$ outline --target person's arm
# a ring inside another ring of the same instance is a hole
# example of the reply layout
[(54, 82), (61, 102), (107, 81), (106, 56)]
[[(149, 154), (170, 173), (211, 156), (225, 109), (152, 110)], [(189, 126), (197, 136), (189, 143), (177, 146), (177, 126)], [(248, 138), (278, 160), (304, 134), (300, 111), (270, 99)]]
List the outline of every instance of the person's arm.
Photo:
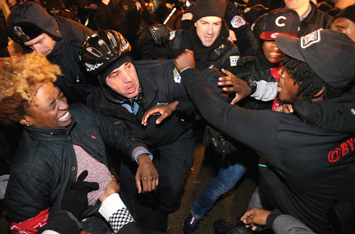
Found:
[(101, 205), (99, 209), (99, 212), (105, 219), (110, 225), (114, 232), (117, 233), (122, 227), (131, 222), (135, 222), (131, 214), (121, 199), (118, 193), (120, 189), (119, 185), (117, 183), (116, 179), (113, 177), (111, 182), (106, 188), (105, 192), (100, 198)]
[(164, 57), (173, 58), (173, 53), (171, 49), (170, 44), (174, 38), (172, 35), (175, 35), (176, 31), (171, 32), (165, 25), (159, 24), (154, 25), (150, 26), (141, 34), (137, 44), (137, 48), (143, 58), (155, 58)]
[[(198, 73), (196, 69), (189, 68), (181, 72), (182, 83), (197, 108), (205, 119), (214, 126), (233, 138), (247, 145), (263, 155), (264, 156), (268, 156), (266, 160), (273, 162), (277, 165), (279, 164), (277, 140), (277, 128), (281, 117), (283, 113), (268, 111), (259, 111), (247, 110), (234, 105), (231, 105), (223, 101), (216, 90)], [(189, 51), (178, 56), (175, 62), (179, 70), (183, 70), (186, 67), (194, 67), (193, 52)], [(263, 145), (259, 143), (263, 141)]]
[(238, 9), (232, 2), (228, 1), (227, 2), (227, 6), (225, 15), (225, 19), (228, 25), (229, 29), (231, 29), (234, 33), (237, 39), (236, 44), (237, 45), (242, 56), (251, 55), (256, 55), (257, 51), (257, 41), (252, 32), (250, 26), (245, 20), (241, 14), (240, 16)]
[(256, 230), (258, 225), (265, 226), (265, 225), (270, 227), (274, 230), (275, 234), (314, 234), (314, 232), (309, 228), (297, 219), (289, 215), (283, 214), (277, 209), (270, 211), (258, 208), (253, 208), (250, 210), (246, 211), (244, 215), (239, 219), (249, 228), (253, 223), (252, 230)]
[(134, 160), (138, 163), (138, 168), (136, 174), (136, 182), (137, 188), (139, 193), (144, 192), (148, 192), (154, 190), (158, 183), (158, 174), (152, 162), (152, 155), (149, 151), (147, 147), (142, 140), (136, 138), (128, 131), (124, 128), (116, 125), (112, 123), (102, 116), (91, 111), (87, 107), (82, 106), (82, 108), (78, 108), (77, 110), (82, 112), (82, 116), (87, 116), (88, 121), (92, 123), (92, 127), (96, 129), (100, 134), (103, 139), (102, 139), (107, 145), (115, 147), (120, 152)]

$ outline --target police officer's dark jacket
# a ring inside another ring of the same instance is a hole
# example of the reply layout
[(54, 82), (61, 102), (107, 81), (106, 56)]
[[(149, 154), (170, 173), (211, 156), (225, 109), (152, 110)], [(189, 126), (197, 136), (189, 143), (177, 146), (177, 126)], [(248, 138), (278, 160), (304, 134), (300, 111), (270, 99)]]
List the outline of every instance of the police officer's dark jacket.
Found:
[(79, 102), (84, 103), (88, 94), (90, 93), (92, 87), (86, 82), (85, 77), (90, 75), (80, 66), (79, 55), (80, 49), (87, 36), (92, 35), (94, 31), (76, 22), (59, 17), (54, 17), (59, 26), (59, 29), (62, 35), (62, 39), (56, 42), (55, 46), (51, 53), (47, 55), (48, 60), (52, 63), (60, 66), (63, 76), (58, 77), (56, 84), (63, 92), (67, 98), (69, 103)]
[[(139, 80), (141, 89), (141, 96), (137, 102), (139, 105), (139, 109), (136, 115), (130, 112), (119, 103), (122, 101), (111, 95), (107, 98), (101, 90), (90, 96), (87, 103), (88, 107), (95, 111), (96, 113), (100, 113), (117, 125), (122, 125), (122, 120), (135, 137), (143, 140), (150, 147), (169, 144), (175, 142), (181, 135), (187, 131), (194, 116), (195, 107), (188, 98), (185, 90), (180, 84), (180, 77), (176, 68), (172, 60), (163, 60), (147, 61), (134, 61)], [(147, 126), (142, 126), (141, 121), (144, 113), (155, 106), (168, 104), (176, 100), (180, 101), (172, 115), (158, 125), (155, 122), (159, 116), (151, 116), (148, 120)], [(113, 102), (108, 99), (115, 99)]]
[[(23, 135), (14, 159), (11, 163), (11, 168), (10, 177), (5, 198), (5, 204), (8, 211), (8, 217), (11, 222), (20, 222), (36, 216), (42, 211), (50, 207), (50, 212), (60, 210), (63, 195), (70, 181), (76, 181), (77, 171), (77, 165), (76, 156), (73, 148), (73, 144), (77, 144), (98, 161), (107, 165), (106, 152), (105, 144), (117, 148), (126, 155), (131, 156), (134, 149), (140, 146), (146, 147), (143, 142), (134, 137), (123, 130), (115, 127), (103, 118), (95, 114), (84, 106), (80, 104), (75, 104), (69, 107), (69, 111), (74, 119), (68, 127), (64, 128), (46, 128), (24, 127)], [(88, 213), (95, 211), (94, 207), (89, 207)]]
[(202, 70), (213, 67), (219, 69), (224, 68), (228, 70), (231, 66), (236, 66), (240, 55), (239, 51), (235, 44), (228, 40), (229, 35), (229, 31), (224, 20), (220, 34), (214, 43), (209, 47), (204, 47), (196, 32), (196, 28), (192, 27), (188, 30), (178, 30), (170, 32), (169, 42), (165, 45), (161, 46), (156, 45), (148, 30), (145, 31), (141, 36), (138, 43), (138, 48), (140, 51), (143, 58), (157, 58), (162, 57), (175, 58), (187, 49), (194, 51), (196, 66), (197, 69)]

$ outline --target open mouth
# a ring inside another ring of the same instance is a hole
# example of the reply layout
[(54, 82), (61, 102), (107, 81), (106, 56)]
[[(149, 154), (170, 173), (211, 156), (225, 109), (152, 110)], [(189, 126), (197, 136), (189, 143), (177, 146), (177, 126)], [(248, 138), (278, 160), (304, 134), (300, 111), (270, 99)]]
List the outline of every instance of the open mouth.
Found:
[(282, 89), (279, 82), (278, 83), (277, 88), (277, 92), (280, 92)]
[(270, 57), (275, 58), (279, 58), (283, 56), (283, 54), (282, 53), (272, 52), (268, 55), (270, 55)]
[(71, 118), (71, 113), (70, 115), (69, 111), (67, 111), (66, 114), (65, 114), (58, 119), (58, 121), (60, 121), (65, 122), (70, 120)]
[(127, 92), (132, 93), (135, 91), (135, 85), (133, 85), (127, 89)]

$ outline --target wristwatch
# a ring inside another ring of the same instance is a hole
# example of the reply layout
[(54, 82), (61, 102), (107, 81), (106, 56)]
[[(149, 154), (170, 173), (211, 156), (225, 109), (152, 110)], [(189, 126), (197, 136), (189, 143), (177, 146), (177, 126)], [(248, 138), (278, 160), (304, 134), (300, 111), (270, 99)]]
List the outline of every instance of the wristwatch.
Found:
[(248, 86), (252, 89), (251, 90), (250, 96), (251, 95), (255, 93), (257, 88), (257, 82), (255, 80), (249, 79), (247, 82)]

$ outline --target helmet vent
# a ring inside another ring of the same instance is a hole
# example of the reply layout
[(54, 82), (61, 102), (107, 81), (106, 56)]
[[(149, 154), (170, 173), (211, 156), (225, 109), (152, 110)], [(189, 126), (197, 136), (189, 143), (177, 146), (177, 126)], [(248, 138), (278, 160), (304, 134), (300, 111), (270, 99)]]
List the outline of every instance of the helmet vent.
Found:
[(100, 39), (98, 42), (98, 43), (103, 49), (107, 54), (111, 54), (111, 51), (107, 45), (104, 40)]
[(86, 50), (91, 54), (96, 57), (98, 57), (98, 58), (103, 56), (103, 54), (95, 48), (93, 47), (87, 47)]
[(114, 49), (115, 48), (119, 45), (118, 44), (115, 37), (114, 36), (111, 32), (107, 34), (110, 41)]

